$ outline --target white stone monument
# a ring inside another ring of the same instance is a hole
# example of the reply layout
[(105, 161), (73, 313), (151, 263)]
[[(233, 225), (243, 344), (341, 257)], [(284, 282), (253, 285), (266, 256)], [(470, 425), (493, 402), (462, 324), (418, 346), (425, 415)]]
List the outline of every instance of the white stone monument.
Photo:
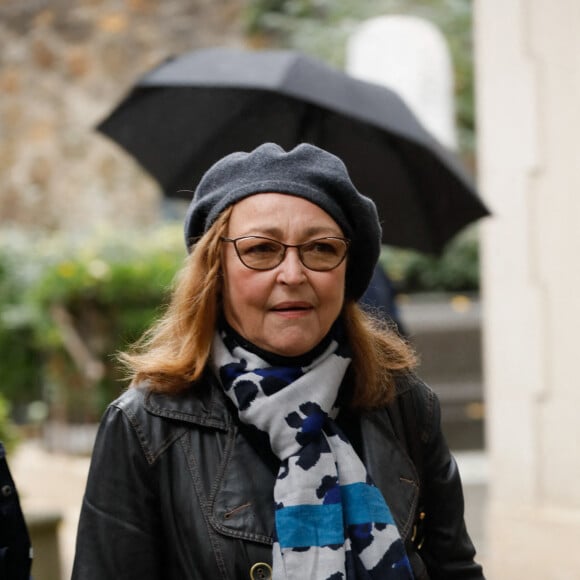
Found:
[(346, 70), (352, 76), (389, 87), (397, 92), (416, 115), (428, 131), (444, 145), (455, 150), (457, 143), (454, 118), (453, 91), (453, 68), (447, 44), (442, 34), (432, 23), (416, 17), (399, 15), (376, 17), (363, 23), (348, 40), (346, 58)]

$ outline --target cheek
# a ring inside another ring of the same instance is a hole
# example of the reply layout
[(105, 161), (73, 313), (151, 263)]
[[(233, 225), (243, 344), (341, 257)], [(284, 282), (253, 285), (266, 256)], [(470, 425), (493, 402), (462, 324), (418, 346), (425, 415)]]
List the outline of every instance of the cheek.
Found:
[(344, 276), (337, 272), (336, 275), (322, 281), (320, 279), (316, 287), (317, 294), (320, 302), (320, 310), (326, 322), (328, 317), (334, 319), (338, 317), (343, 307), (345, 295), (344, 288)]
[(332, 311), (335, 316), (338, 316), (342, 309), (344, 302), (344, 297), (345, 295), (343, 286), (339, 284), (333, 286), (331, 290), (331, 294), (329, 297), (329, 303), (331, 306)]
[(342, 302), (344, 300), (345, 292), (345, 277), (346, 271), (344, 266), (334, 271), (333, 270), (334, 275), (331, 279), (327, 281), (326, 288), (326, 294), (331, 300), (336, 301)]
[(223, 295), (224, 314), (228, 317), (238, 318), (251, 309), (260, 307), (267, 301), (267, 284), (254, 272), (245, 268), (242, 270), (236, 267), (238, 264), (224, 268)]

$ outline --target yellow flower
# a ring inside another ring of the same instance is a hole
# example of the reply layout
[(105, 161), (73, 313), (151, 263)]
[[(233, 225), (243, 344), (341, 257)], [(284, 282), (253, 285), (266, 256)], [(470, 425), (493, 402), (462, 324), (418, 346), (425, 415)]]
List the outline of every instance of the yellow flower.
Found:
[(59, 275), (63, 278), (71, 278), (75, 274), (77, 269), (75, 264), (71, 262), (63, 262), (58, 265), (57, 271)]

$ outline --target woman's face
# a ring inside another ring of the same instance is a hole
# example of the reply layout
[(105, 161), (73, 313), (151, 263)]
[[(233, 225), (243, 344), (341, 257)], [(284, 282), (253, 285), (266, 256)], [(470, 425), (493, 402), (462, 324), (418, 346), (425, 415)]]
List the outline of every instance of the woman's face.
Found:
[[(239, 334), (257, 346), (270, 352), (286, 356), (297, 356), (308, 352), (323, 339), (340, 313), (344, 300), (346, 260), (333, 270), (321, 272), (310, 270), (301, 263), (296, 248), (289, 248), (282, 263), (272, 270), (259, 271), (247, 268), (238, 258), (233, 243), (223, 243), (223, 264), (224, 272), (223, 303), (226, 320)], [(276, 193), (259, 193), (242, 200), (233, 207), (228, 228), (228, 237), (263, 236), (288, 244), (298, 244), (326, 236), (343, 237), (343, 232), (334, 220), (322, 209), (309, 201), (295, 196)]]

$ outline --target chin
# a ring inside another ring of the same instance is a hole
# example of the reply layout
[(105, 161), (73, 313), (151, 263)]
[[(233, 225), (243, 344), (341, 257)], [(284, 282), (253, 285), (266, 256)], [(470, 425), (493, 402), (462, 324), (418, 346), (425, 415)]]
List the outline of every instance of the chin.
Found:
[(293, 348), (280, 347), (276, 348), (268, 349), (274, 354), (286, 357), (297, 357), (302, 355), (309, 351), (312, 347), (307, 349), (301, 348), (297, 348), (299, 347)]
[(290, 341), (277, 341), (269, 345), (266, 349), (274, 353), (282, 356), (293, 357), (300, 356), (310, 351), (317, 345), (319, 341), (314, 341), (311, 339), (307, 340), (307, 339), (302, 338), (298, 340), (295, 339)]

